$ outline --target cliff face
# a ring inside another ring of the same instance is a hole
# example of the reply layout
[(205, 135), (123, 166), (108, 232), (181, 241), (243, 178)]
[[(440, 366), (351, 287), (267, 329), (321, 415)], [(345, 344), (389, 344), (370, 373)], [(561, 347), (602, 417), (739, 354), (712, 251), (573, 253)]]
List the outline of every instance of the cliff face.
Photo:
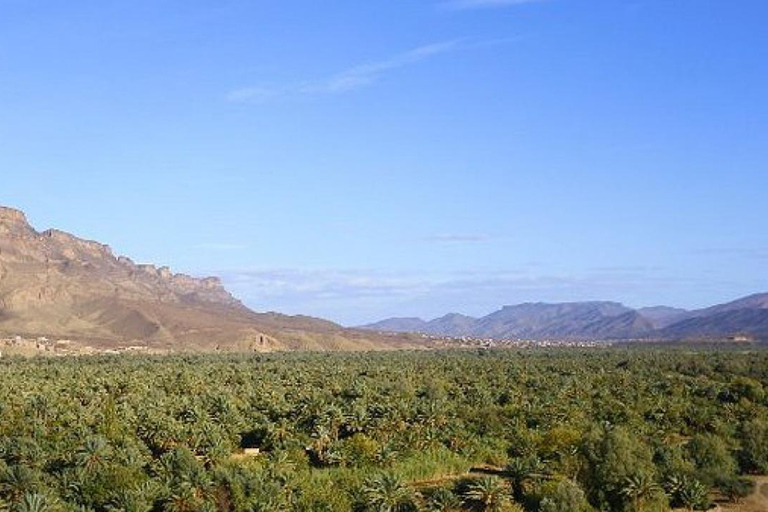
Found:
[(209, 304), (238, 308), (243, 306), (225, 290), (218, 278), (197, 279), (183, 274), (173, 274), (168, 267), (158, 268), (152, 265), (136, 265), (128, 257), (115, 257), (108, 245), (81, 239), (65, 232), (53, 229), (38, 233), (30, 226), (22, 212), (0, 206), (0, 298), (6, 311), (14, 311), (60, 301), (68, 302), (78, 298), (110, 297), (136, 301), (147, 300), (174, 304)]
[(116, 343), (144, 343), (164, 349), (195, 349), (206, 350), (215, 348), (267, 350), (276, 349), (345, 349), (380, 348), (380, 341), (320, 320), (273, 314), (257, 314), (245, 307), (227, 291), (216, 277), (200, 279), (172, 272), (169, 268), (136, 264), (129, 258), (115, 255), (107, 245), (82, 239), (59, 230), (35, 231), (22, 212), (0, 206), (0, 336), (43, 336), (53, 338), (80, 339), (107, 347)]

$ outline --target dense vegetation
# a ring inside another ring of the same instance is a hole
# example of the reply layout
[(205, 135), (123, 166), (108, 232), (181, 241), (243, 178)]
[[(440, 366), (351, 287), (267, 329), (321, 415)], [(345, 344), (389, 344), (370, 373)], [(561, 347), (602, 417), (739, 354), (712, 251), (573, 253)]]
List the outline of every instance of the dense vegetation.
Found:
[(768, 353), (638, 350), (554, 350), (367, 354), (0, 359), (0, 509), (15, 511), (310, 511), (523, 510), (553, 512), (666, 510), (672, 507), (705, 510), (713, 490), (736, 499), (750, 488), (741, 475), (768, 472)]

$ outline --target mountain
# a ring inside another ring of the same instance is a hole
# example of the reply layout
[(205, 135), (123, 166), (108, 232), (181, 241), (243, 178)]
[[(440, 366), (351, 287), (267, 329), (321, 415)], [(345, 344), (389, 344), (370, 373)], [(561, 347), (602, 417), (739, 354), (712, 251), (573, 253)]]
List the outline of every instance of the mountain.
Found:
[(446, 336), (446, 335), (463, 336), (471, 334), (477, 319), (469, 316), (455, 313), (451, 313), (439, 318), (433, 320), (427, 323), (426, 332), (437, 335)]
[(407, 332), (422, 333), (427, 332), (427, 327), (428, 323), (419, 318), (390, 318), (378, 322), (366, 325), (363, 328), (374, 331), (389, 332)]
[(649, 320), (653, 324), (654, 328), (659, 329), (666, 327), (684, 319), (689, 315), (689, 311), (684, 309), (665, 306), (654, 306), (652, 307), (648, 307), (640, 308), (636, 311), (642, 316)]
[(735, 310), (718, 312), (699, 317), (690, 318), (674, 324), (659, 331), (660, 337), (671, 339), (705, 339), (730, 337), (742, 335), (747, 337), (768, 340), (768, 309), (741, 309)]
[(724, 312), (728, 312), (748, 309), (751, 310), (764, 310), (768, 309), (768, 293), (762, 293), (752, 295), (726, 303), (695, 311), (692, 312), (693, 316), (702, 317)]
[(252, 312), (226, 291), (217, 277), (199, 279), (171, 272), (169, 268), (138, 264), (126, 257), (116, 257), (108, 246), (53, 229), (39, 232), (30, 226), (23, 212), (0, 206), (0, 337), (46, 338), (72, 341), (96, 348), (136, 345), (165, 350), (255, 349), (260, 350), (310, 349), (314, 350), (387, 348), (412, 344), (406, 338), (388, 337), (346, 329), (327, 321), (306, 317)]
[(481, 338), (527, 338), (531, 339), (542, 338), (619, 338), (634, 337), (653, 330), (653, 324), (633, 310), (615, 302), (584, 302), (559, 304), (529, 303), (504, 307), (500, 310), (478, 319), (453, 313), (428, 322), (418, 319), (392, 319), (365, 326), (362, 328), (381, 331), (404, 332), (418, 332), (443, 336), (471, 336)]
[(608, 317), (597, 321), (587, 326), (582, 330), (573, 336), (579, 338), (606, 339), (636, 339), (646, 337), (655, 330), (652, 322), (640, 314), (636, 311), (630, 311), (614, 317)]
[(477, 319), (468, 316), (455, 313), (452, 313), (428, 322), (420, 318), (409, 317), (401, 318), (392, 318), (359, 327), (362, 329), (381, 332), (404, 333), (420, 333), (441, 336), (454, 336), (458, 337), (471, 334), (472, 330)]
[(508, 306), (479, 319), (453, 314), (427, 322), (420, 319), (394, 319), (361, 327), (381, 331), (404, 332), (418, 332), (442, 336), (508, 339), (709, 339), (739, 336), (768, 340), (768, 294), (757, 294), (724, 304), (693, 311), (663, 306), (633, 309), (614, 302), (530, 303)]
[(660, 330), (659, 335), (664, 338), (688, 339), (693, 338), (709, 338), (742, 335), (762, 339), (768, 339), (768, 293), (752, 295), (727, 303), (689, 312), (683, 320), (672, 324)]
[(505, 306), (500, 310), (480, 319), (474, 327), (473, 334), (478, 337), (501, 338), (582, 338), (605, 337), (626, 337), (628, 326), (635, 325), (644, 332), (652, 328), (649, 322), (637, 317), (634, 311), (618, 303), (610, 302), (575, 302), (558, 304), (536, 303), (527, 303), (514, 306)]

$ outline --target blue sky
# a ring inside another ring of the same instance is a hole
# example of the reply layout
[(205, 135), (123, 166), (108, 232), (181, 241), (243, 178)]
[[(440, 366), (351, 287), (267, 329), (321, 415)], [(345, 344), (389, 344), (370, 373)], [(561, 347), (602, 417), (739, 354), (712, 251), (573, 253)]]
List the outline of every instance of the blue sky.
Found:
[(0, 203), (24, 209), (39, 230), (53, 226), (110, 244), (119, 253), (197, 275), (220, 274), (233, 292), (254, 309), (313, 314), (351, 325), (394, 315), (433, 317), (451, 311), (479, 315), (515, 302), (610, 299), (636, 306), (662, 303), (693, 308), (768, 289), (768, 31), (768, 3), (763, 0), (381, 0), (131, 0), (0, 0)]

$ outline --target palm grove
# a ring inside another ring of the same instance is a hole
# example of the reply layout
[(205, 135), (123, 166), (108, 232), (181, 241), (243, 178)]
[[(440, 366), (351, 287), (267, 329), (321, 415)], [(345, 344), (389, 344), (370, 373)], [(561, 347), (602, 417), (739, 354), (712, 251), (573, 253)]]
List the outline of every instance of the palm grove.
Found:
[(705, 510), (715, 495), (735, 500), (751, 491), (745, 475), (768, 473), (768, 352), (644, 350), (560, 351), (533, 350), (370, 354), (201, 356), (0, 359), (0, 510), (29, 511), (315, 511), (522, 510), (547, 512)]

